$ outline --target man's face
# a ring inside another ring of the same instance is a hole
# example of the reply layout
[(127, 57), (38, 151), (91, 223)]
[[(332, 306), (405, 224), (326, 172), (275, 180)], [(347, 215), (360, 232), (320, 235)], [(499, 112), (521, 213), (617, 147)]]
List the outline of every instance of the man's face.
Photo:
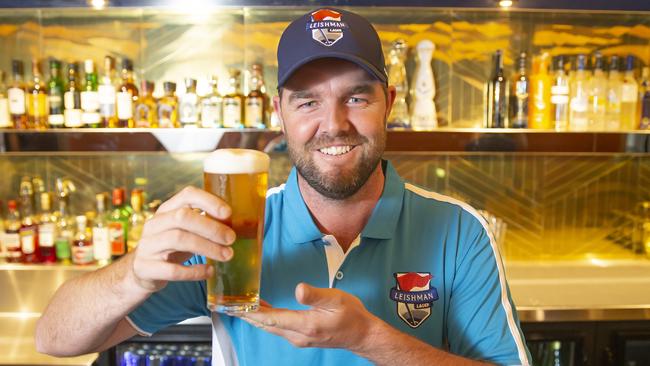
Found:
[(322, 195), (331, 199), (344, 199), (350, 197), (360, 189), (378, 166), (385, 147), (386, 137), (385, 123), (394, 95), (393, 91), (385, 92), (381, 83), (375, 79), (363, 69), (351, 62), (335, 59), (322, 59), (306, 64), (296, 71), (285, 85), (281, 97), (274, 100), (275, 106), (282, 120), (290, 157), (301, 175), (309, 185)]

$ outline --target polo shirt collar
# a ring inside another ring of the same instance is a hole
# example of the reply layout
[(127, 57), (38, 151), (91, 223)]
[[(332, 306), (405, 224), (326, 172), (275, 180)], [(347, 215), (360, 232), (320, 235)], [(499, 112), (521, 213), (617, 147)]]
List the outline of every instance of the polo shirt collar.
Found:
[[(381, 239), (389, 239), (393, 237), (401, 211), (404, 192), (404, 182), (399, 176), (389, 161), (382, 161), (385, 176), (383, 192), (361, 234), (362, 237)], [(283, 203), (286, 208), (283, 214), (283, 223), (293, 243), (305, 243), (317, 240), (322, 240), (323, 235), (316, 225), (306, 205), (299, 189), (297, 170), (293, 166), (284, 189)]]

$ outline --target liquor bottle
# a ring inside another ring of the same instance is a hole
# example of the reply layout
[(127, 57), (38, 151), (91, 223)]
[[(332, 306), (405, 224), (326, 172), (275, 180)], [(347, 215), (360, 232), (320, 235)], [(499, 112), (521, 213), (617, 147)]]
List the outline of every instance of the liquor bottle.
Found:
[(85, 82), (82, 91), (80, 94), (82, 112), (82, 121), (85, 127), (95, 128), (104, 127), (101, 122), (102, 122), (101, 116), (99, 112), (99, 108), (98, 77), (93, 60), (89, 59), (84, 61)]
[(4, 71), (0, 69), (0, 129), (5, 128), (12, 128), (13, 126), (11, 119), (9, 111), (9, 100), (7, 95), (6, 80), (6, 75)]
[(184, 82), (186, 90), (185, 94), (181, 95), (179, 99), (178, 116), (181, 127), (198, 127), (199, 117), (199, 98), (196, 92), (197, 80), (192, 78), (185, 78)]
[(503, 72), (503, 59), (501, 50), (497, 50), (493, 57), (493, 70), (492, 75), (487, 84), (486, 91), (486, 123), (485, 127), (490, 128), (503, 128), (507, 127), (507, 92), (508, 88), (506, 79)]
[(141, 94), (135, 105), (134, 117), (135, 123), (135, 127), (142, 128), (154, 128), (158, 127), (157, 113), (156, 109), (157, 105), (156, 101), (153, 95), (155, 84), (151, 81), (141, 80)]
[(64, 127), (64, 100), (63, 96), (64, 90), (64, 85), (61, 73), (61, 61), (52, 58), (49, 63), (50, 73), (50, 77), (48, 83), (48, 103), (49, 107), (48, 124), (50, 128), (60, 128)]
[(552, 82), (552, 79), (548, 72), (549, 60), (549, 53), (544, 53), (533, 62), (533, 72), (531, 76), (531, 99), (529, 115), (529, 127), (535, 129), (551, 129), (551, 106), (550, 99), (551, 95), (550, 91)]
[(81, 120), (82, 114), (80, 92), (81, 86), (78, 80), (77, 80), (79, 72), (78, 64), (74, 62), (69, 64), (68, 65), (68, 80), (65, 93), (64, 94), (64, 113), (65, 127), (72, 128), (78, 128), (83, 126), (82, 119)]
[[(431, 130), (438, 127), (436, 107), (434, 100), (436, 92), (433, 70), (431, 65), (431, 61), (435, 48), (434, 43), (428, 40), (421, 40), (416, 47), (416, 65), (412, 80), (410, 85), (411, 105), (410, 115), (411, 127), (416, 130)], [(507, 113), (506, 109), (503, 113)]]
[(244, 111), (244, 105), (243, 101), (244, 97), (240, 90), (240, 80), (241, 72), (236, 69), (231, 69), (230, 72), (228, 92), (223, 98), (223, 124), (225, 128), (239, 128), (243, 127), (242, 118)]
[(176, 88), (176, 84), (172, 82), (164, 82), (163, 85), (164, 94), (158, 102), (157, 107), (159, 128), (174, 128), (178, 127), (178, 99), (175, 93)]
[(128, 223), (130, 215), (129, 211), (125, 206), (125, 192), (123, 188), (115, 188), (112, 193), (112, 197), (113, 209), (108, 218), (109, 236), (111, 243), (111, 253), (113, 259), (117, 259), (126, 253), (126, 247), (128, 235)]
[(3, 240), (3, 244), (7, 251), (7, 262), (12, 263), (18, 263), (22, 262), (22, 253), (20, 239), (21, 219), (16, 200), (8, 200), (8, 211), (4, 226), (5, 230)]
[(554, 64), (554, 70), (553, 83), (551, 87), (551, 114), (552, 124), (556, 131), (567, 131), (569, 126), (569, 78), (566, 73), (565, 70), (564, 56), (556, 56)]
[(24, 82), (24, 63), (20, 60), (12, 60), (12, 81), (7, 92), (9, 101), (9, 110), (14, 128), (19, 129), (25, 129), (29, 128), (26, 107), (26, 88)]
[(623, 83), (619, 68), (619, 57), (614, 55), (610, 59), (609, 72), (607, 86), (607, 93), (606, 116), (605, 129), (611, 131), (620, 130), (621, 126), (620, 122), (621, 116), (621, 100)]
[(136, 247), (141, 237), (145, 219), (143, 212), (143, 192), (138, 189), (134, 189), (131, 194), (131, 205), (133, 212), (129, 219), (129, 225), (127, 247), (129, 252), (133, 251)]
[(248, 128), (258, 128), (262, 129), (267, 127), (268, 121), (268, 116), (269, 100), (264, 83), (263, 68), (261, 64), (253, 64), (251, 68), (251, 75), (250, 79), (249, 92), (245, 99), (244, 118), (244, 126)]
[(598, 51), (595, 56), (594, 67), (593, 73), (589, 81), (589, 101), (588, 108), (589, 122), (588, 129), (592, 131), (600, 131), (604, 130), (607, 110), (607, 78), (604, 72), (604, 61), (602, 55)]
[(55, 236), (55, 253), (57, 261), (62, 264), (71, 264), (71, 247), (74, 234), (74, 229), (72, 219), (68, 212), (68, 208), (69, 196), (63, 192), (59, 192), (58, 201), (58, 205), (56, 225)]
[(644, 67), (642, 70), (642, 76), (640, 86), (640, 94), (639, 98), (640, 102), (639, 115), (639, 129), (650, 129), (650, 67)]
[(223, 104), (223, 100), (218, 90), (218, 77), (213, 75), (210, 79), (209, 82), (211, 89), (210, 93), (202, 98), (200, 102), (201, 106), (201, 127), (206, 128), (218, 128), (223, 126), (222, 112)]
[(81, 265), (93, 264), (93, 250), (92, 235), (90, 230), (87, 226), (87, 217), (84, 215), (80, 215), (75, 217), (76, 225), (76, 231), (72, 243), (72, 260), (74, 264)]
[(40, 262), (39, 254), (38, 227), (34, 213), (34, 195), (33, 186), (30, 177), (23, 177), (20, 184), (20, 203), (22, 222), (21, 220), (20, 237), (21, 248), (23, 255), (23, 263), (36, 263)]
[(530, 82), (526, 73), (527, 63), (527, 56), (525, 52), (521, 52), (517, 61), (518, 69), (518, 73), (513, 78), (512, 88), (510, 96), (510, 127), (515, 128), (528, 128), (529, 110), (529, 102)]
[(104, 61), (104, 67), (102, 76), (98, 86), (99, 107), (101, 119), (101, 125), (107, 127), (117, 127), (116, 106), (115, 67), (115, 59), (110, 56), (105, 56)]
[(101, 193), (96, 195), (96, 216), (92, 230), (92, 238), (94, 254), (94, 257), (98, 264), (103, 266), (111, 262), (111, 244), (106, 209), (107, 197), (107, 193)]
[(621, 116), (620, 121), (622, 130), (634, 130), (639, 128), (638, 103), (639, 97), (639, 87), (635, 78), (634, 71), (634, 56), (628, 55), (626, 59), (626, 70), (623, 79), (623, 83), (621, 91)]
[(32, 61), (32, 80), (28, 88), (27, 95), (27, 101), (28, 121), (30, 128), (41, 129), (46, 129), (47, 127), (48, 112), (47, 103), (47, 90), (42, 77), (38, 60), (34, 59)]
[(116, 99), (117, 97), (117, 127), (122, 128), (134, 128), (133, 109), (133, 104), (138, 100), (138, 90), (134, 83), (133, 74), (133, 64), (131, 60), (125, 57), (122, 61), (122, 69), (121, 73), (122, 81), (117, 90)]
[(40, 253), (41, 260), (46, 263), (52, 263), (56, 262), (56, 255), (54, 245), (55, 240), (56, 216), (52, 213), (51, 204), (51, 194), (48, 192), (42, 192), (40, 195), (40, 205), (38, 233)]
[(576, 60), (574, 73), (571, 79), (570, 84), (569, 127), (571, 131), (586, 131), (589, 127), (589, 102), (590, 94), (589, 81), (586, 69), (586, 56), (581, 54), (577, 56)]
[(408, 46), (404, 40), (398, 39), (393, 42), (389, 54), (388, 77), (389, 85), (394, 85), (396, 89), (396, 97), (391, 110), (387, 123), (389, 128), (410, 128), (410, 120), (409, 111), (406, 99), (408, 92), (408, 82), (405, 63), (407, 58)]

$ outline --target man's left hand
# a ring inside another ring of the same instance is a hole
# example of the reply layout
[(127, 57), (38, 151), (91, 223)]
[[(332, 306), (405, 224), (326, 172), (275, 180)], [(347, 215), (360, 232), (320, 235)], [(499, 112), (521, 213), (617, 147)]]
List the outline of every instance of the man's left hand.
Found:
[(265, 303), (261, 305), (259, 311), (239, 315), (242, 319), (255, 326), (271, 333), (285, 338), (295, 346), (302, 347), (345, 348), (354, 352), (361, 350), (368, 341), (373, 324), (380, 320), (365, 309), (364, 305), (358, 298), (339, 289), (321, 288), (313, 287), (301, 282), (296, 288), (295, 295), (298, 302), (304, 305), (311, 306), (309, 310), (293, 310), (274, 308)]

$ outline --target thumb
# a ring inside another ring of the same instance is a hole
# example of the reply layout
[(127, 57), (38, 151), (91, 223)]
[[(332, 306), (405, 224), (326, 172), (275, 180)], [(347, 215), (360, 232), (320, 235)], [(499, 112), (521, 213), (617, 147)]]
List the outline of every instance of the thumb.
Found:
[(298, 302), (304, 305), (331, 309), (340, 307), (341, 303), (341, 298), (336, 290), (327, 288), (319, 288), (311, 286), (305, 283), (301, 283), (296, 286), (295, 295)]

